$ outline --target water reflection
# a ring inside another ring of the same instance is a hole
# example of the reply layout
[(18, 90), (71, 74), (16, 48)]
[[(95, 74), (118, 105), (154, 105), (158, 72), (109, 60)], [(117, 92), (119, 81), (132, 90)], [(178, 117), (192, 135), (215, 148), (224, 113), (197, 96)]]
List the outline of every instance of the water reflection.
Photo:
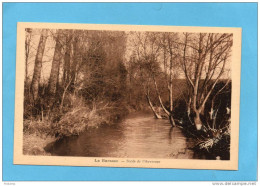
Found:
[(54, 155), (69, 156), (103, 157), (116, 157), (139, 158), (180, 158), (189, 159), (193, 158), (193, 151), (187, 149), (188, 144), (186, 139), (179, 128), (172, 128), (167, 120), (156, 120), (149, 114), (132, 114), (120, 123), (112, 125), (105, 125), (98, 128), (93, 128), (88, 130), (77, 137), (72, 137), (65, 139), (56, 142), (49, 151)]

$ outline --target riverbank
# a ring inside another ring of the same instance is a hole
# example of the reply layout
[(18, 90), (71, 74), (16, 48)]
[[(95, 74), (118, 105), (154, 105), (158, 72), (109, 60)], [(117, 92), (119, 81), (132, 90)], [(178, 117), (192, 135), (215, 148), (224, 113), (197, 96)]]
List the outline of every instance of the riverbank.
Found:
[(91, 108), (84, 106), (73, 108), (69, 110), (69, 111), (62, 115), (58, 121), (54, 122), (49, 119), (39, 120), (24, 120), (23, 151), (24, 154), (29, 155), (52, 155), (45, 151), (46, 146), (52, 144), (56, 141), (65, 137), (77, 136), (89, 129), (93, 128), (97, 128), (103, 125), (109, 125), (117, 122), (121, 120), (126, 114), (124, 110), (118, 107), (114, 107), (106, 108), (108, 107), (96, 108), (89, 109)]
[(26, 155), (51, 155), (51, 154), (46, 152), (44, 149), (48, 144), (55, 142), (56, 138), (51, 136), (44, 137), (38, 136), (40, 135), (34, 134), (24, 133), (23, 138), (23, 154)]
[(45, 151), (44, 148), (46, 145), (52, 142), (55, 142), (56, 139), (52, 129), (51, 130), (52, 123), (47, 120), (42, 121), (40, 120), (28, 120), (28, 119), (23, 121), (23, 154), (26, 155), (51, 155)]

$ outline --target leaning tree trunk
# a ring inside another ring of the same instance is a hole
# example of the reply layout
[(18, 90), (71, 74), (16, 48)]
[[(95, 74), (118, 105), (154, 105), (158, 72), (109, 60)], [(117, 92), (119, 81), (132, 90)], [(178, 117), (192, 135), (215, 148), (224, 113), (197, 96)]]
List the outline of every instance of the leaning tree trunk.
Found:
[(169, 116), (170, 125), (171, 123), (172, 127), (175, 127), (176, 125), (173, 117), (172, 114)]
[(39, 85), (41, 74), (42, 64), (42, 60), (45, 48), (45, 46), (47, 38), (47, 30), (45, 29), (43, 29), (41, 34), (36, 55), (35, 63), (34, 67), (34, 71), (32, 80), (31, 85), (32, 93), (34, 101), (36, 101), (38, 97)]
[[(153, 77), (154, 83), (157, 95), (161, 106), (166, 115), (168, 116), (171, 126), (174, 127), (176, 126), (173, 115), (172, 116), (173, 104), (171, 101), (171, 105), (170, 109), (172, 110), (169, 111), (167, 110), (162, 101), (158, 88), (154, 75)], [(168, 89), (170, 90), (170, 95), (172, 95), (172, 89)], [(171, 99), (172, 99), (172, 96), (168, 97)]]
[(60, 30), (58, 30), (58, 34), (57, 34), (55, 50), (53, 59), (52, 64), (52, 66), (49, 81), (49, 90), (48, 92), (50, 97), (51, 97), (52, 99), (56, 92), (58, 79), (59, 74), (59, 70), (61, 58), (61, 54), (62, 46), (60, 38)]
[(168, 111), (164, 105), (159, 92), (158, 88), (157, 83), (154, 76), (153, 75), (153, 79), (155, 87), (156, 92), (160, 105), (167, 116), (170, 116), (170, 112)]
[(150, 98), (149, 94), (149, 90), (147, 90), (146, 96), (148, 103), (150, 107), (153, 112), (155, 118), (157, 119), (161, 119), (162, 117), (158, 114), (156, 113), (155, 109), (152, 104)]

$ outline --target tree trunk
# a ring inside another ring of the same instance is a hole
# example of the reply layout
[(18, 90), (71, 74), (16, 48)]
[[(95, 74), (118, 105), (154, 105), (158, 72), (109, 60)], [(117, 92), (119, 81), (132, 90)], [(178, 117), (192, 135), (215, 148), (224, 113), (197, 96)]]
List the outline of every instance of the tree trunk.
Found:
[(169, 90), (169, 96), (170, 108), (170, 112), (174, 111), (173, 110), (173, 90), (172, 79), (172, 75), (170, 75), (171, 79), (170, 77)]
[(152, 104), (149, 96), (149, 91), (147, 91), (146, 97), (149, 105), (150, 107), (153, 112), (155, 118), (157, 119), (161, 119), (162, 117), (156, 113), (155, 109)]
[(197, 130), (201, 130), (202, 126), (202, 123), (200, 117), (200, 112), (198, 111), (194, 112), (196, 113), (194, 120), (195, 125)]
[(70, 57), (71, 47), (71, 43), (67, 41), (66, 40), (66, 44), (65, 53), (64, 60), (63, 75), (63, 86), (65, 87), (68, 81), (69, 81), (70, 69)]
[(78, 63), (79, 63), (80, 58), (79, 53), (80, 55), (79, 47), (79, 43), (80, 41), (78, 37), (77, 39), (77, 34), (72, 44), (73, 46), (73, 58), (71, 70), (70, 73), (71, 71), (71, 75), (70, 75), (72, 79), (71, 84), (72, 88), (74, 87), (76, 76)]
[(175, 123), (174, 119), (172, 115), (173, 111), (173, 73), (172, 75), (173, 71), (172, 73), (173, 69), (173, 64), (172, 53), (171, 51), (170, 64), (170, 75), (169, 90), (169, 94), (170, 110), (170, 114), (169, 116), (170, 124), (173, 126), (171, 127), (175, 127)]
[(169, 118), (170, 122), (173, 128), (174, 127), (176, 126), (174, 119), (172, 115), (170, 115)]
[(30, 41), (29, 36), (26, 37), (25, 48), (25, 85), (27, 85), (28, 75), (28, 65), (29, 53)]
[(42, 60), (44, 52), (46, 42), (47, 38), (47, 30), (45, 29), (43, 29), (41, 34), (40, 39), (38, 46), (38, 49), (36, 55), (34, 70), (31, 86), (32, 90), (32, 93), (34, 101), (37, 100), (38, 97), (39, 85), (41, 74), (42, 64)]
[(153, 79), (155, 87), (156, 92), (161, 106), (164, 112), (169, 116), (170, 116), (170, 112), (166, 109), (162, 101), (158, 88), (157, 83), (154, 76), (153, 75)]
[(52, 63), (52, 66), (49, 81), (49, 93), (52, 98), (55, 95), (57, 87), (58, 76), (59, 74), (59, 70), (61, 58), (61, 53), (62, 47), (60, 39), (60, 31), (58, 30), (56, 41), (56, 43), (54, 55)]
[(62, 96), (61, 102), (60, 105), (60, 111), (62, 114), (63, 103), (64, 105), (64, 100), (66, 93), (67, 90), (70, 85), (72, 78), (69, 83), (68, 81), (68, 83), (64, 89)]
[(30, 45), (32, 36), (31, 31), (32, 33), (31, 29), (26, 29), (26, 33), (25, 46), (25, 85), (27, 88), (28, 82), (28, 67), (29, 63), (30, 47), (31, 49)]
[(72, 42), (72, 30), (70, 30), (66, 35), (66, 43), (65, 52), (64, 61), (63, 80), (63, 87), (67, 87), (66, 86), (70, 80), (71, 79), (70, 74), (71, 76), (71, 58), (72, 46), (71, 48)]

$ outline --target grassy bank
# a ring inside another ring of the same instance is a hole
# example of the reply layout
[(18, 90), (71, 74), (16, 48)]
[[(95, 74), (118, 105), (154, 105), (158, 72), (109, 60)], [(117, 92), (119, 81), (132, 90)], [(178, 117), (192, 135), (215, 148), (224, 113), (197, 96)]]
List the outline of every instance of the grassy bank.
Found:
[(23, 149), (23, 153), (29, 155), (51, 155), (45, 151), (44, 148), (59, 139), (65, 137), (74, 136), (78, 135), (83, 132), (89, 128), (96, 128), (102, 125), (109, 125), (115, 123), (119, 121), (126, 115), (128, 111), (124, 107), (120, 107), (114, 104), (112, 105), (102, 103), (93, 106), (81, 105), (70, 109), (65, 113), (60, 113), (56, 118), (36, 120), (25, 120), (24, 123)]
[(38, 136), (40, 135), (34, 134), (24, 133), (23, 138), (23, 154), (26, 155), (51, 155), (51, 154), (46, 152), (44, 149), (47, 145), (55, 141), (56, 140), (55, 137), (50, 136), (46, 137)]
[(23, 154), (26, 155), (51, 155), (45, 151), (44, 147), (50, 143), (55, 141), (56, 139), (54, 135), (53, 136), (50, 129), (51, 123), (47, 121), (33, 120), (24, 120), (23, 137)]

